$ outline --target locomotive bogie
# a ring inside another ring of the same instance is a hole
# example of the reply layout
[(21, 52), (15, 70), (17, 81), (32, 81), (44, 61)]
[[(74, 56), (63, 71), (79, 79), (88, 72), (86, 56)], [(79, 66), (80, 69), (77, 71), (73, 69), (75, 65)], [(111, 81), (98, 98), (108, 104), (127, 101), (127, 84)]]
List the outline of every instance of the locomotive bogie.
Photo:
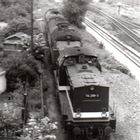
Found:
[[(89, 117), (91, 118), (83, 117), (79, 114), (83, 112), (74, 112), (72, 105), (70, 102), (71, 101), (68, 93), (68, 89), (69, 91), (70, 89), (71, 88), (62, 86), (60, 87), (59, 88), (60, 92), (59, 93), (59, 98), (61, 106), (61, 112), (64, 120), (64, 124), (65, 130), (69, 133), (73, 132), (73, 135), (77, 135), (77, 129), (79, 129), (78, 133), (82, 136), (87, 136), (91, 135), (92, 137), (101, 136), (109, 136), (111, 132), (113, 132), (115, 129), (116, 122), (115, 117), (109, 114), (109, 115), (106, 119), (103, 115), (102, 118), (95, 118), (94, 113), (92, 113), (93, 115)], [(90, 114), (92, 112), (86, 112), (88, 115), (88, 113)], [(77, 116), (75, 115), (76, 113), (77, 115)]]
[(86, 123), (82, 122), (77, 123), (73, 122), (67, 122), (67, 125), (65, 126), (67, 131), (69, 132), (67, 133), (72, 132), (72, 134), (76, 136), (76, 135), (83, 136), (93, 137), (104, 136), (109, 136), (114, 130), (110, 127), (109, 123), (104, 123), (104, 124), (101, 122), (95, 123), (97, 122), (84, 122)]

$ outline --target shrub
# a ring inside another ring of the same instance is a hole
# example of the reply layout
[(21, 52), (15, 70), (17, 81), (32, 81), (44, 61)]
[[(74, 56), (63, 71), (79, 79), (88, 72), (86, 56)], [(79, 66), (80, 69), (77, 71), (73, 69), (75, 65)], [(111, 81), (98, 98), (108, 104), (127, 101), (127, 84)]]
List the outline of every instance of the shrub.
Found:
[(4, 36), (6, 37), (13, 34), (17, 32), (23, 32), (29, 34), (30, 34), (30, 20), (26, 18), (20, 17), (18, 18), (16, 18), (12, 20), (9, 22), (9, 26), (4, 30)]
[(83, 20), (87, 10), (87, 5), (92, 1), (90, 0), (75, 0), (77, 1), (71, 0), (66, 0), (65, 2), (64, 0), (64, 5), (63, 10), (62, 10), (64, 15), (68, 20), (69, 22), (79, 27), (82, 27), (82, 24), (81, 24)]
[(17, 89), (22, 85), (19, 84), (23, 84), (27, 83), (29, 87), (34, 87), (36, 83), (38, 80), (39, 75), (41, 70), (40, 70), (41, 68), (37, 61), (31, 56), (27, 56), (27, 54), (23, 54), (19, 56), (12, 56), (4, 60), (1, 65), (7, 70), (6, 74), (7, 82), (7, 89), (8, 93), (10, 90), (11, 92)]

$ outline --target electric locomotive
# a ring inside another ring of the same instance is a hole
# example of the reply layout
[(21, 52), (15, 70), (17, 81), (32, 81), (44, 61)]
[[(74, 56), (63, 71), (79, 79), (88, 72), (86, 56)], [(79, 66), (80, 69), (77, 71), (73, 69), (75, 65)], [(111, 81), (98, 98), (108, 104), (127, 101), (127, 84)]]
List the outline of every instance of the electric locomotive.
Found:
[(59, 93), (58, 94), (61, 107), (61, 111), (64, 121), (65, 125), (65, 129), (69, 132), (71, 132), (73, 136), (84, 136), (88, 138), (97, 138), (101, 140), (109, 140), (110, 134), (111, 132), (115, 131), (116, 121), (115, 116), (113, 112), (109, 107), (109, 88), (106, 84), (106, 82), (103, 77), (104, 76), (102, 72), (101, 66), (98, 60), (97, 56), (94, 55), (90, 49), (83, 47), (80, 48), (76, 47), (71, 48), (66, 48), (60, 52), (58, 60), (58, 68), (55, 74), (55, 76), (57, 83)]
[(82, 46), (80, 33), (78, 31), (75, 27), (71, 25), (57, 9), (49, 9), (45, 14), (45, 33), (47, 44), (48, 45), (50, 49), (51, 63), (55, 65), (56, 65), (56, 62), (59, 55), (59, 50), (63, 50), (62, 49), (71, 47), (75, 46), (80, 47)]

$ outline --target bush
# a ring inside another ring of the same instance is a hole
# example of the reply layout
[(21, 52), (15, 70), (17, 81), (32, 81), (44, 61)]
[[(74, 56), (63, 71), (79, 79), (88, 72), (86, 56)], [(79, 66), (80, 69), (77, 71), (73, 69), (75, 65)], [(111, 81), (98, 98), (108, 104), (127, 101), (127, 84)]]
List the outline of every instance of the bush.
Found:
[(26, 18), (20, 17), (15, 19), (14, 19), (9, 22), (9, 26), (4, 30), (4, 36), (6, 37), (11, 35), (17, 32), (23, 32), (27, 34), (30, 34), (30, 20)]
[(62, 10), (64, 15), (68, 20), (69, 22), (79, 27), (82, 27), (82, 24), (81, 24), (83, 20), (87, 10), (87, 5), (92, 1), (90, 0), (76, 0), (78, 1), (70, 0), (66, 0), (65, 2), (64, 0), (64, 5), (63, 10)]
[(0, 21), (1, 21), (5, 22), (9, 24), (8, 28), (4, 29), (0, 35), (0, 42), (2, 42), (4, 38), (8, 36), (17, 32), (23, 32), (29, 34), (30, 34), (30, 14), (31, 10), (30, 3), (32, 1), (26, 0), (0, 0)]
[(22, 85), (19, 84), (23, 84), (27, 83), (29, 87), (34, 87), (36, 83), (38, 80), (39, 75), (41, 70), (40, 70), (41, 68), (37, 61), (31, 56), (30, 57), (25, 54), (23, 54), (19, 56), (12, 56), (8, 58), (1, 62), (2, 67), (3, 67), (7, 70), (6, 74), (7, 82), (7, 91), (10, 92), (8, 91), (12, 92), (17, 89)]

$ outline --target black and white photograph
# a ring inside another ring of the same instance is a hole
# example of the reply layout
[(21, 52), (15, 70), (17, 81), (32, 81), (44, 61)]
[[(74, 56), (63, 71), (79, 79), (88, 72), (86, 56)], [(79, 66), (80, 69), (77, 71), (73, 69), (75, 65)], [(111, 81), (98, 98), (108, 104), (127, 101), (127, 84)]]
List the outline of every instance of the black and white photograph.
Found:
[(140, 140), (140, 0), (0, 0), (0, 140)]

